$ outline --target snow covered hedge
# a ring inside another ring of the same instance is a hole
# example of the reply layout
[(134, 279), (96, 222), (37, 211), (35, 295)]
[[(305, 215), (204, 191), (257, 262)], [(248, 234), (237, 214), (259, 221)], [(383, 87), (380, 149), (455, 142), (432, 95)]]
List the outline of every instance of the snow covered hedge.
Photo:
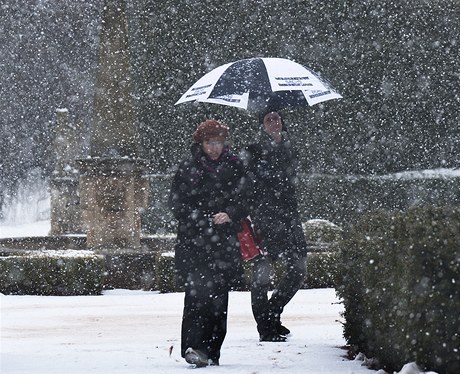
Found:
[(403, 213), (378, 213), (366, 216), (350, 229), (340, 246), (337, 293), (345, 303), (345, 318), (344, 335), (351, 347), (369, 357), (376, 358), (380, 365), (389, 371), (400, 370), (404, 363), (415, 361), (426, 370), (433, 370), (440, 373), (460, 373), (460, 213), (460, 209), (427, 207), (411, 209)]
[(92, 251), (62, 250), (41, 250), (39, 251), (28, 251), (12, 255), (0, 257), (0, 292), (6, 294), (33, 295), (96, 295), (101, 294), (104, 283), (105, 266), (103, 257), (95, 255)]

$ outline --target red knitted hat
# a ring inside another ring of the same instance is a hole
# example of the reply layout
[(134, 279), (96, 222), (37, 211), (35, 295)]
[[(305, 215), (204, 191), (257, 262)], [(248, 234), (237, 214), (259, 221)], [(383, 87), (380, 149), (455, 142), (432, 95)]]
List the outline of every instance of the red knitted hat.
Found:
[(205, 140), (212, 138), (220, 138), (225, 141), (229, 134), (229, 128), (222, 123), (212, 119), (204, 121), (200, 124), (196, 130), (193, 135), (193, 140), (197, 143), (201, 143)]

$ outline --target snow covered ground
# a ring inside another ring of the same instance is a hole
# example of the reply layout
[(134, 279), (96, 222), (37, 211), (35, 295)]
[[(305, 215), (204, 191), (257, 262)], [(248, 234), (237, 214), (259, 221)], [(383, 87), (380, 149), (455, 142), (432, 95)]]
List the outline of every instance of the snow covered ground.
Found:
[(46, 236), (50, 232), (51, 226), (49, 219), (42, 221), (38, 221), (29, 223), (19, 224), (0, 224), (0, 238), (10, 238), (30, 236)]
[[(180, 329), (183, 295), (179, 293), (164, 294), (137, 290), (110, 290), (99, 296), (85, 296), (57, 297), (0, 295), (1, 321), (0, 354), (0, 372), (5, 374), (28, 373), (40, 374), (59, 373), (111, 373), (141, 374), (146, 373), (189, 373), (192, 368), (180, 356)], [(286, 309), (283, 316), (283, 323), (293, 331), (286, 343), (259, 342), (250, 308), (250, 296), (248, 292), (232, 292), (230, 296), (228, 330), (227, 336), (223, 346), (220, 366), (194, 369), (208, 373), (258, 374), (271, 373), (307, 374), (312, 373), (342, 374), (377, 373), (362, 366), (362, 361), (346, 359), (340, 314), (343, 308), (332, 289), (300, 290)], [(0, 236), (26, 236), (46, 235), (49, 229), (49, 221), (21, 226), (0, 226)], [(399, 374), (414, 374), (420, 372), (410, 363)]]
[[(154, 292), (120, 290), (106, 291), (103, 296), (73, 297), (1, 296), (2, 325), (1, 350), (1, 373), (21, 373), (48, 374), (53, 372), (84, 373), (188, 373), (191, 367), (180, 356), (180, 326), (183, 294), (161, 294)], [(223, 347), (220, 367), (207, 367), (205, 372), (234, 373), (268, 373), (282, 371), (289, 373), (363, 373), (370, 372), (357, 361), (350, 361), (344, 358), (342, 331), (339, 314), (342, 308), (335, 298), (334, 289), (322, 290), (301, 290), (286, 310), (284, 322), (293, 332), (287, 343), (259, 343), (250, 308), (250, 300), (248, 292), (233, 292), (230, 299), (228, 333)]]

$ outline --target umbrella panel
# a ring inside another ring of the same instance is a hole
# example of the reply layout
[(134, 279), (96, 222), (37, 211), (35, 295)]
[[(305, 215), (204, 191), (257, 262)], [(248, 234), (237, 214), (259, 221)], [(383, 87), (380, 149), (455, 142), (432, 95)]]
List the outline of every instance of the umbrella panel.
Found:
[(229, 66), (221, 76), (215, 85), (208, 98), (217, 98), (229, 95), (241, 95), (248, 92), (250, 93), (261, 94), (265, 92), (271, 92), (271, 88), (269, 78), (264, 64), (261, 59), (249, 59), (236, 62)]

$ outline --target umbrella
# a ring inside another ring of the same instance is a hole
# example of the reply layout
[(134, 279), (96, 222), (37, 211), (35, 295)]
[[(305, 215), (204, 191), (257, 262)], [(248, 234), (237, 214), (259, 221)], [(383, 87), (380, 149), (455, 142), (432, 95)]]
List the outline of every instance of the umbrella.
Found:
[(343, 98), (332, 87), (315, 72), (291, 60), (280, 58), (253, 58), (240, 60), (220, 66), (206, 74), (188, 89), (175, 104), (193, 101), (213, 103), (241, 108), (251, 111), (260, 111), (268, 107), (278, 109), (301, 105), (312, 105), (329, 100)]

